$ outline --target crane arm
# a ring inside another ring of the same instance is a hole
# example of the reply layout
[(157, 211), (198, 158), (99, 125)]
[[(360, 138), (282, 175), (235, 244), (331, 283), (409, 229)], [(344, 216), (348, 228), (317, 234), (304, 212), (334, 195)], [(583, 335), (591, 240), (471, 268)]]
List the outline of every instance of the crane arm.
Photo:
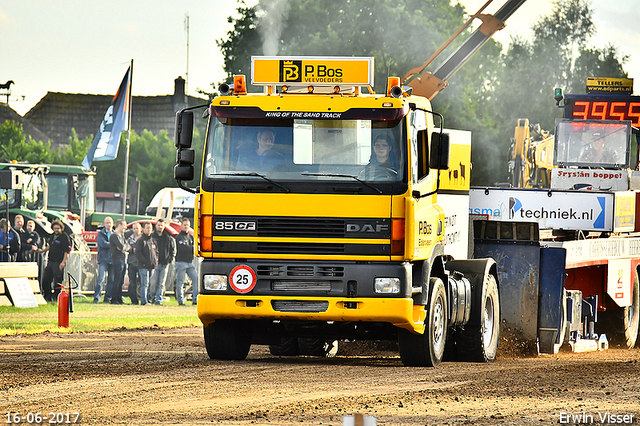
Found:
[[(505, 21), (527, 0), (508, 0), (494, 15), (480, 14), (493, 0), (490, 0), (475, 14), (423, 65), (408, 72), (403, 79), (403, 83), (413, 88), (413, 93), (431, 99), (447, 86), (447, 80), (459, 69), (499, 30), (505, 27)], [(475, 31), (432, 73), (424, 72), (426, 68), (462, 31), (468, 27), (474, 18), (482, 19), (482, 25)]]

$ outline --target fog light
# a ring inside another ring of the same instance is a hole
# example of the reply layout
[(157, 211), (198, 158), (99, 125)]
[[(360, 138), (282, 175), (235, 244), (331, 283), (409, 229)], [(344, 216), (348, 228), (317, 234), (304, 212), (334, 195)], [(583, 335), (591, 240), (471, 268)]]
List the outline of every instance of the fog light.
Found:
[(396, 294), (400, 293), (400, 278), (376, 278), (374, 281), (374, 289), (376, 293), (391, 294)]
[(227, 289), (228, 276), (224, 275), (203, 275), (203, 286), (204, 290), (217, 291), (222, 291)]

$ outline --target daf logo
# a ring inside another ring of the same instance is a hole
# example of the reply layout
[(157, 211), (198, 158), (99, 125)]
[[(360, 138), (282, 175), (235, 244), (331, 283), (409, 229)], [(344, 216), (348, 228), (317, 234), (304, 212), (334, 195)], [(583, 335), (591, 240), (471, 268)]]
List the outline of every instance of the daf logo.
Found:
[(355, 224), (346, 224), (346, 232), (361, 232), (376, 233), (385, 232), (389, 230), (389, 226), (384, 224), (365, 224), (361, 225)]

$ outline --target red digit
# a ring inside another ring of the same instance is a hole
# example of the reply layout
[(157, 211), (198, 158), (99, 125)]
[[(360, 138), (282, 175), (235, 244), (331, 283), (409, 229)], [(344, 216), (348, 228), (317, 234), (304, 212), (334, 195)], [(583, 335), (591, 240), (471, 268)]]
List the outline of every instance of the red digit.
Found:
[[(625, 119), (625, 113), (624, 108), (627, 104), (624, 102), (612, 102), (610, 107), (610, 111), (609, 116), (613, 118), (614, 119), (621, 120), (621, 121)], [(620, 111), (615, 111), (616, 106), (617, 107), (623, 107), (618, 110)]]
[(591, 116), (596, 117), (594, 118), (599, 118), (602, 120), (606, 120), (607, 108), (607, 106), (608, 102), (593, 102), (593, 105), (591, 111)]
[(628, 113), (627, 115), (630, 120), (632, 120), (633, 125), (637, 126), (640, 125), (640, 102), (630, 102), (629, 105)]
[[(573, 114), (573, 118), (578, 118), (586, 120), (588, 117), (589, 105), (590, 101), (577, 101), (574, 103)], [(582, 111), (576, 109), (579, 107), (583, 107)]]

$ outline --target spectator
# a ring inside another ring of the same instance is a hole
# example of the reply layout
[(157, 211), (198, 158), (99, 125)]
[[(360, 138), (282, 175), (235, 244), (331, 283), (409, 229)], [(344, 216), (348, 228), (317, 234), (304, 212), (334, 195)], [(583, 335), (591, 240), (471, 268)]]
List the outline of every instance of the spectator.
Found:
[(153, 226), (150, 222), (145, 222), (143, 226), (143, 233), (140, 238), (136, 241), (135, 253), (138, 263), (138, 269), (140, 280), (140, 304), (145, 305), (151, 302), (150, 297), (152, 296), (148, 292), (151, 272), (158, 266), (158, 248), (156, 240), (152, 238)]
[(126, 227), (126, 221), (123, 219), (118, 219), (115, 224), (115, 229), (109, 240), (111, 256), (113, 268), (113, 282), (110, 295), (111, 297), (110, 304), (124, 304), (122, 297), (122, 287), (124, 282), (124, 278), (126, 270), (126, 258), (129, 248), (124, 236), (124, 231)]
[(42, 287), (43, 289), (43, 297), (47, 302), (56, 301), (60, 290), (60, 284), (63, 279), (63, 273), (71, 248), (71, 244), (69, 238), (64, 232), (64, 225), (58, 220), (53, 220), (52, 227), (54, 233), (45, 247), (37, 250), (41, 253), (49, 252), (47, 265), (44, 272)]
[(26, 243), (26, 239), (27, 232), (24, 228), (24, 218), (21, 214), (17, 214), (14, 219), (14, 227), (13, 229), (19, 238), (20, 243), (18, 247), (14, 245), (14, 248), (17, 249), (14, 253), (16, 256), (16, 261), (21, 262), (27, 262), (28, 254), (32, 251), (32, 247)]
[(135, 305), (139, 305), (138, 289), (140, 282), (137, 257), (135, 253), (136, 243), (142, 234), (141, 226), (139, 222), (137, 222), (132, 224), (132, 233), (127, 240), (127, 244), (131, 247), (127, 259), (127, 265), (129, 281), (128, 294), (131, 300), (131, 304)]
[(16, 248), (19, 248), (19, 236), (11, 228), (9, 223), (5, 217), (0, 220), (0, 262), (13, 261), (15, 258)]
[(158, 265), (154, 270), (151, 279), (152, 303), (161, 305), (164, 299), (165, 284), (169, 266), (174, 260), (176, 253), (176, 248), (175, 239), (165, 229), (165, 222), (162, 218), (157, 220), (155, 228), (155, 232), (152, 237), (156, 241), (158, 249)]
[(104, 299), (105, 303), (110, 302), (111, 296), (109, 292), (113, 277), (113, 267), (111, 257), (109, 241), (112, 231), (113, 225), (113, 221), (111, 217), (106, 217), (103, 222), (104, 226), (97, 234), (98, 254), (97, 258), (99, 267), (93, 301), (95, 303), (99, 303), (102, 292), (105, 282), (107, 283)]
[[(31, 262), (35, 261), (35, 254), (39, 247), (39, 242), (40, 238), (38, 234), (35, 230), (35, 223), (33, 220), (29, 220), (26, 225), (26, 229), (23, 229), (20, 234), (21, 238), (21, 259), (18, 261)], [(18, 228), (18, 217), (24, 222), (24, 218), (20, 215), (17, 215), (15, 220), (16, 226)], [(18, 229), (22, 229), (21, 225)]]
[(192, 283), (192, 303), (196, 306), (199, 289), (198, 286), (198, 274), (194, 262), (194, 240), (193, 236), (189, 234), (190, 222), (189, 218), (183, 218), (181, 222), (181, 231), (176, 237), (177, 254), (175, 260), (175, 267), (177, 276), (176, 289), (176, 298), (179, 305), (184, 305), (184, 291), (183, 287), (185, 280), (185, 274), (189, 277)]

